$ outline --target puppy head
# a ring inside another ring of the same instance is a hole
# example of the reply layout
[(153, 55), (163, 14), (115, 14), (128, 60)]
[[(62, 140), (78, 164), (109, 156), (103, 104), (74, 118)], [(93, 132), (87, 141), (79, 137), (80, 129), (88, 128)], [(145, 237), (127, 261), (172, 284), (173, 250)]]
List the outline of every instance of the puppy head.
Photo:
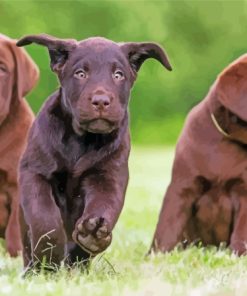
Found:
[(26, 52), (22, 49), (15, 46), (15, 41), (5, 36), (0, 34), (0, 125), (5, 119), (9, 113), (10, 105), (16, 103), (12, 100), (21, 100), (24, 96), (30, 92), (35, 85), (39, 77), (39, 72), (37, 67)]
[(76, 133), (81, 134), (85, 131), (104, 134), (119, 128), (126, 113), (131, 88), (134, 82), (138, 71), (145, 60), (149, 58), (153, 58), (157, 60), (169, 70), (172, 70), (164, 50), (159, 45), (152, 43), (123, 43), (119, 44), (109, 40), (100, 37), (90, 38), (82, 41), (57, 39), (51, 36), (42, 34), (26, 36), (17, 42), (18, 47), (32, 43), (36, 43), (47, 47), (49, 51), (51, 62), (51, 69), (57, 74), (62, 87), (63, 103), (67, 111), (72, 115), (73, 127)]

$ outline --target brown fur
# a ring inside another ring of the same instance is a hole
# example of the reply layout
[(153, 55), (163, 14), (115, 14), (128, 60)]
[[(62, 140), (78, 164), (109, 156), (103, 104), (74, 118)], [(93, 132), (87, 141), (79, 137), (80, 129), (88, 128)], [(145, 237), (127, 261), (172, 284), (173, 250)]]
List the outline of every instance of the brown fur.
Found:
[(22, 249), (20, 234), (18, 214), (18, 197), (17, 170), (20, 158), (24, 150), (28, 131), (33, 121), (34, 115), (23, 97), (32, 90), (38, 79), (38, 69), (24, 50), (16, 47), (15, 41), (8, 38), (0, 34), (0, 234), (6, 241), (7, 249), (11, 256), (17, 256), (18, 252)]
[(45, 35), (34, 35), (25, 37), (18, 42), (20, 46), (29, 44), (33, 42), (47, 47), (51, 58), (51, 69), (57, 73), (61, 86), (47, 101), (38, 116), (31, 130), (27, 147), (21, 162), (20, 172), (21, 202), (23, 213), (23, 224), (24, 262), (25, 266), (37, 263), (37, 268), (46, 256), (47, 263), (60, 264), (61, 260), (67, 258), (67, 262), (71, 264), (77, 261), (87, 261), (90, 256), (94, 256), (106, 249), (111, 242), (113, 229), (122, 209), (128, 181), (128, 159), (130, 147), (130, 141), (128, 125), (128, 104), (130, 92), (141, 64), (148, 58), (152, 57), (160, 61), (166, 68), (171, 69), (167, 58), (164, 52), (158, 45), (151, 43), (128, 43), (118, 44), (110, 40), (98, 37), (80, 41), (72, 40), (63, 40)]
[[(164, 199), (158, 223), (151, 248), (155, 251), (170, 251), (179, 243), (188, 244), (199, 240), (205, 245), (218, 245), (223, 242), (239, 255), (246, 253), (247, 231), (247, 122), (247, 55), (244, 55), (228, 66), (219, 76), (204, 100), (190, 112), (180, 138), (177, 145), (172, 174), (172, 179)], [(215, 125), (211, 117), (213, 113), (220, 128)]]

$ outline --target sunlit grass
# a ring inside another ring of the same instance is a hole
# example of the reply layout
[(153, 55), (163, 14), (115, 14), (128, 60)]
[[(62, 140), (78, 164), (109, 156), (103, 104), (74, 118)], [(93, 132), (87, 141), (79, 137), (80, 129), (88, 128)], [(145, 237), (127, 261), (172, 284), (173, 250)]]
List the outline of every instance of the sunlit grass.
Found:
[(222, 247), (219, 251), (214, 248), (203, 248), (191, 247), (184, 251), (176, 250), (169, 254), (147, 257), (146, 254), (149, 248), (165, 189), (169, 181), (173, 154), (173, 150), (164, 148), (135, 148), (132, 151), (130, 162), (130, 183), (126, 198), (125, 206), (114, 232), (112, 245), (104, 254), (95, 258), (88, 272), (75, 268), (69, 271), (63, 268), (55, 274), (48, 275), (42, 274), (22, 279), (22, 273), (21, 258), (10, 259), (1, 246), (0, 251), (0, 295), (28, 296), (35, 295), (69, 296), (102, 295), (143, 295), (147, 296), (156, 295), (160, 296), (181, 295), (201, 296), (200, 295), (228, 296), (232, 295), (241, 296), (247, 295), (247, 257), (238, 258)]

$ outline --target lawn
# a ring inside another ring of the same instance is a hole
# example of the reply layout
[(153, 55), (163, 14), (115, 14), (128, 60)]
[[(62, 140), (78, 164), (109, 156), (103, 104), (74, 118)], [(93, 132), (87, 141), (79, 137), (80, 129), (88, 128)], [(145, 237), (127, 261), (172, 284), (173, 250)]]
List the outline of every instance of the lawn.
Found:
[(219, 250), (212, 248), (207, 249), (192, 247), (184, 251), (176, 250), (169, 254), (147, 257), (145, 256), (151, 242), (163, 195), (169, 181), (174, 149), (162, 148), (143, 148), (133, 147), (130, 162), (130, 181), (124, 209), (113, 234), (113, 242), (110, 248), (102, 255), (95, 258), (88, 272), (83, 272), (78, 269), (68, 270), (62, 269), (57, 274), (48, 276), (43, 274), (23, 279), (21, 275), (21, 258), (12, 259), (7, 256), (3, 247), (1, 247), (0, 270), (0, 295), (26, 295), (58, 296), (67, 295), (71, 296), (122, 295), (143, 295), (148, 296), (155, 295), (159, 296), (180, 295), (189, 295), (193, 296), (206, 295), (232, 295), (243, 296), (247, 295), (247, 257), (238, 258), (223, 248)]

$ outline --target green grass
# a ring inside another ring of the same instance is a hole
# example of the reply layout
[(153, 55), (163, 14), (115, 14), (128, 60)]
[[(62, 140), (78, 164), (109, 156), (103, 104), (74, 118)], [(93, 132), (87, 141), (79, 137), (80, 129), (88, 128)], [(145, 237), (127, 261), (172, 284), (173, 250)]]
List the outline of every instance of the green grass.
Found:
[(125, 206), (114, 232), (112, 245), (104, 254), (95, 258), (89, 271), (84, 273), (78, 269), (67, 271), (63, 268), (55, 275), (46, 275), (42, 274), (25, 279), (21, 278), (21, 258), (11, 259), (1, 246), (0, 253), (0, 295), (28, 296), (43, 295), (61, 296), (66, 295), (72, 296), (121, 295), (165, 296), (174, 295), (189, 295), (193, 296), (208, 295), (230, 295), (243, 296), (247, 295), (247, 257), (238, 258), (222, 247), (219, 251), (214, 248), (201, 248), (191, 247), (184, 251), (175, 250), (169, 254), (147, 257), (145, 256), (151, 242), (161, 203), (165, 189), (169, 181), (173, 154), (173, 149), (157, 148), (133, 148), (130, 163), (130, 181)]

